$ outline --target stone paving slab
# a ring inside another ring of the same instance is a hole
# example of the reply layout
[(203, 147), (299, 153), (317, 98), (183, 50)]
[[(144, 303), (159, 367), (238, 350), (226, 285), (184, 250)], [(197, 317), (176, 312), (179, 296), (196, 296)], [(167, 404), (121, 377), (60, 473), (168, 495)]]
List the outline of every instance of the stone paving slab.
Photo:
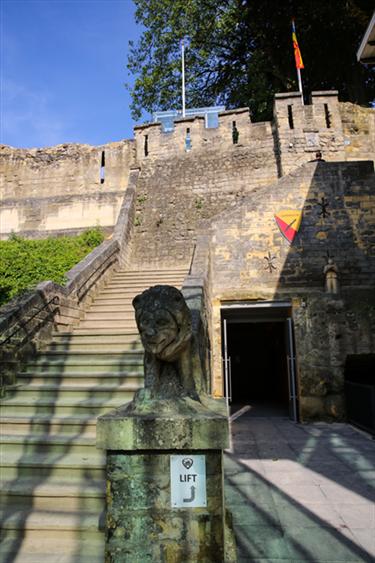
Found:
[(375, 561), (375, 442), (367, 435), (348, 425), (319, 423), (307, 425), (295, 424), (283, 417), (255, 418), (245, 414), (231, 423), (232, 443), (225, 455), (226, 500), (228, 509), (232, 512), (237, 544), (238, 562), (273, 562), (355, 563)]

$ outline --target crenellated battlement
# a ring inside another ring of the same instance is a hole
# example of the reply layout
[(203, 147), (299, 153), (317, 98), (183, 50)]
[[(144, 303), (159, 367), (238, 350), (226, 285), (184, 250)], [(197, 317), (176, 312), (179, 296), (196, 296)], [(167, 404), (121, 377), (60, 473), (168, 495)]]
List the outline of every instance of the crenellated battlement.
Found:
[(272, 134), (270, 124), (251, 124), (249, 108), (235, 109), (218, 113), (218, 128), (206, 128), (204, 115), (175, 119), (173, 131), (164, 132), (160, 122), (141, 125), (134, 128), (138, 161), (142, 161), (146, 158), (166, 158), (191, 151), (212, 150), (224, 150), (230, 148), (235, 144), (242, 146), (247, 146), (252, 138), (265, 137)]
[[(139, 187), (144, 179), (154, 174), (156, 192), (161, 182), (183, 193), (183, 205), (187, 203), (185, 190), (188, 185), (193, 198), (190, 202), (196, 218), (206, 216), (208, 208), (218, 212), (254, 189), (274, 183), (278, 178), (296, 170), (298, 166), (315, 159), (316, 152), (320, 150), (325, 161), (373, 160), (375, 152), (375, 110), (350, 103), (339, 103), (337, 91), (320, 91), (311, 93), (311, 103), (303, 105), (299, 91), (275, 95), (273, 121), (254, 123), (251, 119), (249, 108), (222, 111), (223, 106), (187, 110), (192, 115), (176, 118), (178, 112), (159, 112), (158, 116), (163, 122), (148, 123), (134, 127), (134, 139), (95, 147), (71, 144), (35, 149), (19, 149), (3, 146), (0, 151), (1, 169), (4, 180), (1, 186), (0, 237), (6, 237), (12, 231), (32, 236), (81, 229), (98, 223), (110, 229), (115, 223), (130, 169), (134, 166), (144, 168)], [(162, 200), (148, 211), (158, 214), (153, 224), (163, 220), (166, 188), (163, 188)]]
[(318, 91), (311, 94), (311, 104), (304, 105), (299, 92), (276, 94), (274, 104), (274, 127), (277, 139), (277, 150), (280, 161), (280, 173), (284, 175), (305, 162), (314, 159), (316, 152), (321, 151), (324, 159), (332, 161), (345, 160), (345, 145), (337, 91)]
[(338, 96), (338, 91), (312, 91), (310, 104), (304, 105), (299, 92), (292, 92), (276, 94), (274, 102), (274, 116), (272, 122), (255, 123), (251, 121), (249, 108), (223, 111), (218, 114), (218, 126), (214, 128), (206, 128), (204, 116), (180, 118), (175, 120), (173, 130), (165, 132), (161, 123), (150, 123), (134, 127), (138, 163), (149, 159), (160, 159), (182, 156), (191, 152), (196, 154), (202, 151), (221, 151), (225, 152), (243, 147), (255, 151), (270, 147), (277, 162), (280, 175), (287, 173), (297, 166), (315, 158), (316, 151), (322, 151), (324, 160), (346, 160), (347, 147), (352, 142), (344, 137), (342, 118)]

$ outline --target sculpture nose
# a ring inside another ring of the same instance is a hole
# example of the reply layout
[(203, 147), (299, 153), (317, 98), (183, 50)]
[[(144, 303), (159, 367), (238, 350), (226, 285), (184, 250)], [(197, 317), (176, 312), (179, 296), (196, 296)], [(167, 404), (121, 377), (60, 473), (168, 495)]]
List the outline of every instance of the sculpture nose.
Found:
[(146, 332), (147, 337), (148, 336), (154, 336), (156, 334), (156, 330), (154, 328), (150, 327), (148, 327), (145, 332)]

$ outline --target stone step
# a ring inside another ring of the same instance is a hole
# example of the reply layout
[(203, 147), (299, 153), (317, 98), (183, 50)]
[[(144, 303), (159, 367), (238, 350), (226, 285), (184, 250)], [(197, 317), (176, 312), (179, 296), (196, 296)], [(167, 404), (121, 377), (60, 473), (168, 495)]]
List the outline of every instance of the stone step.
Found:
[(79, 341), (86, 342), (90, 341), (94, 342), (103, 340), (104, 342), (111, 343), (112, 341), (117, 342), (125, 341), (126, 343), (134, 341), (139, 341), (140, 337), (138, 331), (131, 332), (127, 331), (115, 330), (111, 332), (102, 333), (100, 332), (94, 333), (91, 331), (81, 331), (77, 334), (78, 327), (72, 332), (54, 332), (52, 336), (52, 342)]
[(149, 281), (157, 283), (167, 280), (171, 279), (182, 280), (186, 277), (187, 273), (186, 271), (176, 271), (171, 270), (167, 271), (163, 271), (150, 273), (148, 272), (117, 272), (112, 276), (112, 280), (120, 278), (131, 281), (144, 282), (149, 282)]
[(32, 506), (34, 510), (52, 511), (57, 507), (60, 512), (70, 512), (78, 510), (82, 510), (86, 512), (102, 511), (105, 497), (105, 480), (83, 482), (59, 481), (49, 482), (40, 476), (35, 478), (23, 478), (15, 480), (2, 480), (2, 488), (0, 492), (0, 498), (2, 506)]
[(76, 334), (70, 338), (61, 337), (61, 338), (54, 337), (48, 349), (49, 351), (78, 350), (86, 351), (106, 349), (110, 351), (120, 352), (124, 351), (135, 352), (142, 352), (143, 348), (140, 337), (136, 338), (121, 334), (102, 334), (99, 336), (94, 334), (90, 335), (84, 335)]
[(69, 452), (71, 454), (76, 453), (83, 456), (87, 454), (96, 454), (96, 440), (95, 435), (90, 436), (74, 437), (74, 440), (71, 435), (55, 434), (57, 435), (45, 434), (41, 434), (37, 435), (33, 434), (7, 434), (1, 433), (0, 446), (1, 455), (10, 452), (23, 452), (28, 454), (33, 451), (40, 453), (45, 452), (49, 454)]
[(97, 401), (102, 400), (109, 400), (114, 397), (122, 398), (126, 402), (130, 401), (134, 394), (139, 388), (139, 384), (126, 381), (125, 383), (116, 383), (112, 385), (105, 385), (98, 383), (95, 387), (91, 383), (87, 385), (63, 385), (50, 383), (17, 385), (11, 388), (8, 393), (7, 397), (19, 397), (26, 401), (52, 399), (75, 401), (79, 404), (83, 401), (93, 399)]
[(83, 486), (86, 482), (90, 483), (94, 480), (101, 484), (105, 474), (105, 454), (93, 447), (85, 452), (69, 451), (50, 451), (46, 448), (35, 449), (33, 444), (25, 450), (15, 445), (13, 448), (6, 452), (6, 456), (2, 455), (0, 462), (1, 474), (1, 480), (18, 482), (22, 479), (37, 479), (40, 483), (49, 482), (51, 487), (55, 482), (64, 481), (79, 483)]
[(26, 366), (26, 370), (21, 373), (69, 373), (90, 372), (94, 373), (101, 372), (117, 372), (121, 373), (128, 372), (131, 374), (138, 374), (143, 371), (143, 358), (131, 360), (112, 360), (108, 358), (98, 359), (91, 363), (89, 359), (73, 359), (67, 357), (65, 362), (63, 361), (57, 361), (44, 364), (31, 362)]
[(162, 280), (155, 279), (143, 280), (137, 279), (131, 280), (123, 278), (117, 277), (108, 282), (105, 287), (106, 289), (113, 287), (120, 286), (134, 291), (141, 292), (151, 287), (158, 285), (166, 285), (181, 288), (183, 283), (184, 279), (183, 277), (179, 278), (174, 277), (166, 278)]
[(171, 274), (180, 275), (187, 275), (188, 267), (182, 267), (178, 268), (158, 269), (148, 269), (138, 270), (122, 269), (115, 272), (114, 276), (121, 275), (125, 275), (131, 277), (138, 277), (142, 276), (144, 277), (148, 276), (150, 277), (154, 277)]
[[(135, 321), (129, 322), (118, 320), (115, 321), (111, 320), (85, 320), (80, 322), (80, 328), (85, 330), (92, 329), (96, 332), (99, 330), (103, 332), (106, 330), (113, 331), (113, 329), (134, 331), (137, 330)], [(77, 329), (77, 334), (79, 333)]]
[[(129, 329), (116, 328), (112, 327), (102, 328), (95, 327), (91, 328), (82, 328), (82, 322), (74, 331), (74, 336), (81, 337), (81, 336), (88, 337), (98, 337), (105, 336), (120, 335), (127, 339), (131, 342), (136, 339), (140, 339), (136, 324), (133, 328)], [(57, 334), (62, 338), (67, 337), (71, 333), (67, 332), (61, 332)]]
[(134, 317), (135, 313), (134, 309), (131, 304), (128, 305), (119, 303), (111, 304), (107, 303), (101, 304), (94, 302), (90, 308), (90, 313), (95, 312), (116, 312), (121, 313), (125, 316), (130, 317), (128, 318)]
[(47, 531), (56, 532), (70, 531), (76, 533), (80, 531), (90, 531), (94, 532), (103, 530), (105, 513), (82, 511), (78, 517), (74, 515), (64, 512), (59, 512), (58, 507), (53, 511), (40, 511), (31, 509), (25, 510), (15, 510), (7, 509), (3, 511), (1, 519), (2, 529), (10, 531), (24, 530), (25, 532), (30, 531), (40, 531), (44, 533)]
[(116, 321), (116, 320), (128, 322), (130, 325), (130, 320), (135, 326), (135, 320), (128, 318), (121, 312), (113, 312), (105, 310), (101, 312), (98, 312), (93, 309), (93, 311), (89, 310), (85, 316), (85, 320), (93, 320)]
[(134, 315), (134, 311), (135, 313), (132, 303), (133, 296), (124, 295), (123, 297), (112, 296), (111, 294), (106, 295), (100, 294), (93, 302), (91, 307), (95, 307), (98, 305), (102, 306), (109, 305), (107, 306), (120, 305), (129, 306), (129, 307)]
[(140, 341), (125, 343), (121, 340), (118, 342), (103, 342), (103, 340), (90, 342), (86, 336), (86, 340), (82, 342), (76, 340), (58, 342), (57, 341), (52, 343), (49, 348), (50, 351), (73, 353), (92, 352), (103, 353), (107, 353), (109, 345), (114, 353), (127, 353), (131, 352), (137, 354), (143, 354), (144, 350)]
[(120, 396), (122, 397), (113, 397), (109, 399), (95, 399), (93, 398), (78, 402), (74, 399), (62, 399), (58, 398), (57, 400), (33, 398), (35, 399), (16, 397), (3, 400), (2, 409), (2, 416), (19, 415), (37, 415), (42, 413), (59, 416), (90, 415), (94, 415), (98, 416), (123, 405), (132, 399), (133, 393), (129, 392)]
[(41, 563), (45, 561), (47, 563), (103, 563), (104, 559), (104, 534), (100, 531), (85, 530), (78, 528), (76, 531), (72, 530), (63, 530), (47, 528), (47, 532), (44, 530), (31, 530), (26, 533), (22, 530), (18, 531), (12, 530), (7, 530), (3, 539), (1, 549), (2, 557), (1, 561), (5, 563)]
[(60, 386), (69, 386), (82, 385), (86, 388), (89, 386), (105, 385), (114, 386), (120, 384), (128, 383), (138, 388), (143, 386), (144, 380), (143, 371), (139, 370), (137, 373), (125, 371), (101, 372), (93, 373), (89, 371), (85, 372), (80, 372), (50, 373), (46, 372), (40, 373), (18, 373), (17, 378), (18, 384), (22, 385), (26, 383), (30, 383), (39, 385), (48, 384), (52, 384)]
[(66, 416), (51, 416), (47, 414), (39, 414), (32, 417), (19, 415), (5, 415), (3, 412), (0, 419), (0, 435), (9, 433), (22, 435), (23, 434), (28, 435), (32, 432), (34, 434), (68, 434), (75, 437), (92, 436), (96, 435), (96, 415)]
[(94, 352), (87, 350), (83, 350), (75, 349), (71, 351), (66, 349), (62, 350), (50, 350), (37, 354), (33, 360), (32, 364), (37, 365), (48, 363), (50, 364), (61, 363), (74, 363), (77, 361), (85, 361), (89, 360), (90, 362), (103, 361), (108, 357), (114, 361), (123, 362), (121, 361), (131, 362), (135, 361), (138, 362), (142, 356), (142, 350), (138, 351), (131, 350), (119, 351), (114, 349), (108, 345), (107, 350), (98, 350)]
[(121, 298), (125, 300), (128, 304), (132, 305), (132, 302), (135, 296), (141, 293), (145, 288), (136, 290), (128, 288), (125, 284), (124, 286), (118, 286), (111, 288), (104, 288), (101, 291), (93, 301), (94, 305), (99, 299), (106, 300), (118, 297), (118, 295), (121, 295)]

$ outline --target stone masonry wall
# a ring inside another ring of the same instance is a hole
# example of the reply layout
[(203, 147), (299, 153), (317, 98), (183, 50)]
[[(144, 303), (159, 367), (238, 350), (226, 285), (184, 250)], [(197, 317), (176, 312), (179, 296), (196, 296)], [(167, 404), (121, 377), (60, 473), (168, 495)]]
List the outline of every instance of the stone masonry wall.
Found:
[[(72, 230), (77, 230), (98, 224), (104, 227), (111, 227), (115, 224), (126, 186), (130, 167), (134, 160), (134, 143), (129, 140), (96, 147), (85, 145), (68, 144), (42, 149), (17, 149), (6, 146), (0, 146), (1, 185), (0, 232), (3, 239), (12, 231), (29, 236), (39, 236)], [(104, 152), (104, 177), (101, 173), (102, 156)]]
[(341, 161), (345, 160), (344, 140), (337, 91), (329, 91), (325, 92), (312, 92), (310, 105), (302, 105), (302, 100), (299, 92), (293, 93), (276, 94), (274, 108), (274, 125), (277, 137), (280, 163), (280, 175), (288, 174), (298, 166), (315, 158), (316, 151), (321, 151), (325, 160), (334, 161)]
[[(213, 389), (218, 396), (222, 393), (220, 304), (228, 300), (288, 300), (292, 302), (295, 325), (301, 412), (303, 418), (343, 417), (343, 374), (346, 354), (375, 352), (375, 304), (374, 291), (375, 269), (375, 182), (372, 163), (308, 163), (271, 186), (262, 188), (232, 210), (214, 218), (211, 251), (213, 311)], [(295, 241), (290, 247), (279, 230), (273, 215), (284, 209), (303, 210), (303, 220)], [(338, 296), (325, 293), (323, 271), (329, 253), (338, 268), (341, 291)], [(322, 197), (327, 205), (324, 218), (322, 212)]]
[(209, 218), (223, 210), (229, 209), (254, 189), (274, 182), (277, 178), (277, 169), (274, 157), (272, 140), (260, 138), (251, 149), (240, 144), (232, 145), (225, 151), (217, 152), (210, 150), (194, 150), (169, 158), (145, 160), (142, 165), (141, 172), (137, 187), (137, 209), (132, 247), (132, 263), (137, 265), (187, 263), (191, 258), (198, 231)]
[(196, 152), (212, 151), (225, 152), (233, 147), (233, 123), (238, 133), (238, 145), (256, 150), (260, 143), (273, 146), (273, 142), (271, 124), (267, 122), (257, 123), (251, 123), (249, 112), (249, 108), (243, 108), (219, 113), (219, 123), (217, 128), (206, 128), (204, 117), (199, 116), (175, 120), (174, 130), (170, 132), (164, 132), (160, 123), (145, 124), (134, 128), (138, 162), (142, 163), (147, 160), (154, 159), (168, 159), (185, 153), (186, 149), (185, 142), (188, 128), (190, 132), (191, 151)]
[(339, 109), (342, 121), (345, 146), (346, 160), (375, 160), (375, 110), (370, 108), (364, 108), (351, 103), (339, 103)]

